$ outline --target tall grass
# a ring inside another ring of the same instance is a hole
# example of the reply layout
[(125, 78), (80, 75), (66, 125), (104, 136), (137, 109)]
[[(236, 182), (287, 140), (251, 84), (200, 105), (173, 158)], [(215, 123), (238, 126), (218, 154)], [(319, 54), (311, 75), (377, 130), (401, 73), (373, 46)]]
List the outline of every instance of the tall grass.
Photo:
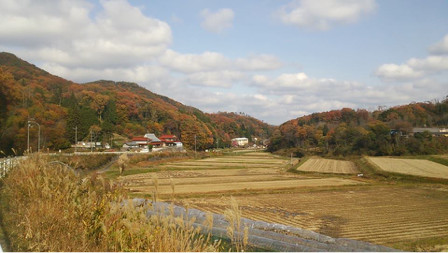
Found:
[(147, 216), (146, 212), (150, 207), (146, 205), (137, 206), (132, 203), (127, 203), (126, 193), (121, 186), (114, 184), (95, 174), (83, 178), (64, 166), (54, 165), (49, 165), (47, 158), (37, 155), (30, 157), (9, 173), (3, 182), (1, 193), (1, 209), (5, 231), (10, 243), (10, 250), (15, 251), (215, 251), (219, 250), (219, 243), (211, 243), (208, 236), (202, 235), (199, 230), (190, 225), (191, 221), (172, 216)]
[(227, 228), (227, 234), (236, 250), (236, 251), (240, 252), (246, 250), (248, 246), (248, 227), (246, 226), (243, 227), (242, 222), (241, 224), (242, 213), (236, 200), (234, 197), (231, 197), (230, 202), (230, 207), (224, 211), (224, 215), (229, 224)]

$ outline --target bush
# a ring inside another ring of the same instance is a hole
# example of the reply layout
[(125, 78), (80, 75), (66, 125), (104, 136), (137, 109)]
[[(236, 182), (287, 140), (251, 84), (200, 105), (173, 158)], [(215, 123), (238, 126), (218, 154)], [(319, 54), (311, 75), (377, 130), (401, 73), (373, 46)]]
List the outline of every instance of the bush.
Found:
[(148, 206), (137, 207), (132, 203), (126, 204), (126, 192), (121, 186), (111, 183), (96, 174), (82, 178), (66, 167), (57, 165), (49, 165), (47, 158), (35, 155), (30, 157), (10, 172), (3, 182), (1, 193), (1, 208), (4, 226), (12, 251), (217, 251), (218, 243), (212, 244), (208, 242), (209, 238), (199, 234), (198, 230), (189, 225), (189, 221), (172, 217), (153, 216), (149, 217), (145, 214)]

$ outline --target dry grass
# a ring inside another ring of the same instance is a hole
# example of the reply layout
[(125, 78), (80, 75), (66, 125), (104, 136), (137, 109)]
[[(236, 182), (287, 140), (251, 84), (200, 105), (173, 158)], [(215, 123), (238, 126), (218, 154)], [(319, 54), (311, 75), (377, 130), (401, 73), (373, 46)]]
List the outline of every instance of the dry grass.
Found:
[(237, 251), (245, 251), (248, 245), (248, 227), (246, 226), (243, 227), (241, 221), (242, 213), (235, 198), (231, 197), (230, 202), (231, 203), (230, 207), (224, 211), (224, 215), (228, 222), (229, 222), (229, 226), (227, 228), (227, 234), (231, 240)]
[(368, 157), (367, 159), (372, 163), (384, 170), (389, 172), (405, 174), (427, 177), (442, 178), (448, 179), (448, 167), (441, 164), (426, 160), (420, 159), (403, 159), (383, 157)]
[(125, 153), (121, 155), (120, 155), (117, 162), (118, 164), (120, 175), (122, 175), (129, 162), (129, 159), (126, 153)]
[(127, 198), (126, 193), (120, 186), (112, 184), (95, 174), (85, 178), (78, 176), (72, 171), (64, 167), (53, 165), (49, 166), (46, 157), (32, 156), (10, 172), (3, 182), (1, 193), (3, 225), (10, 243), (10, 250), (15, 251), (188, 251), (215, 251), (219, 249), (219, 243), (209, 243), (210, 237), (202, 235), (199, 230), (191, 226), (191, 221), (171, 216), (166, 217), (155, 215), (148, 217), (145, 211), (152, 207), (147, 205), (136, 206), (132, 203), (124, 204)]
[(319, 158), (313, 157), (309, 159), (299, 167), (298, 166), (297, 170), (311, 172), (327, 173), (344, 174), (354, 174), (358, 173), (358, 170), (353, 162), (347, 161), (329, 159)]

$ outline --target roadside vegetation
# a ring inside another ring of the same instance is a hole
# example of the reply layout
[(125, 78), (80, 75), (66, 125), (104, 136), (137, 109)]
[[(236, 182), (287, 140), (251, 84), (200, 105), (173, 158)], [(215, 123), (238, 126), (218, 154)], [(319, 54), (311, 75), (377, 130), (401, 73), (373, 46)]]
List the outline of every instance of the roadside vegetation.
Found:
[(148, 217), (145, 211), (148, 206), (136, 206), (131, 202), (127, 202), (127, 193), (120, 185), (113, 183), (94, 173), (87, 177), (81, 177), (66, 167), (55, 164), (49, 164), (49, 160), (45, 157), (36, 155), (30, 157), (10, 172), (6, 178), (2, 179), (1, 198), (1, 211), (2, 223), (8, 242), (7, 248), (12, 251), (190, 251), (216, 251), (221, 250), (219, 241), (212, 242), (210, 236), (204, 235), (198, 230), (191, 226), (190, 221), (169, 216), (165, 217), (156, 215)]
[(50, 161), (56, 161), (61, 162), (65, 164), (74, 169), (78, 170), (89, 171), (101, 168), (103, 166), (117, 158), (117, 155), (113, 154), (109, 154), (105, 154), (81, 155), (74, 155), (76, 154), (70, 156), (66, 155), (57, 155), (49, 157)]

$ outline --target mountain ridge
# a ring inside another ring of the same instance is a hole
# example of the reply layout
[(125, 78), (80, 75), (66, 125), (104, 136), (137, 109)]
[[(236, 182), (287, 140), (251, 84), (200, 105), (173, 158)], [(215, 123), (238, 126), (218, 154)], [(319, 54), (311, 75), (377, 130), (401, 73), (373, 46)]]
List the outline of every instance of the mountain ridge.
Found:
[[(275, 127), (251, 117), (242, 115), (231, 117), (225, 115), (205, 113), (194, 107), (185, 105), (166, 96), (157, 94), (133, 82), (101, 80), (80, 84), (51, 74), (25, 61), (10, 53), (2, 52), (0, 56), (0, 96), (2, 109), (0, 111), (0, 128), (2, 141), (0, 148), (4, 153), (12, 153), (11, 148), (21, 154), (26, 148), (27, 122), (31, 117), (41, 126), (42, 134), (41, 150), (47, 148), (54, 150), (66, 148), (75, 142), (75, 134), (73, 128), (77, 127), (78, 140), (87, 139), (91, 131), (96, 132), (96, 141), (108, 141), (114, 132), (127, 137), (142, 135), (149, 131), (158, 134), (168, 133), (174, 134), (181, 138), (187, 148), (191, 148), (196, 138), (197, 149), (205, 149), (213, 147), (218, 143), (222, 147), (230, 145), (230, 139), (237, 137), (260, 138), (260, 136), (268, 137)], [(31, 128), (30, 133), (32, 143), (36, 142), (36, 131)]]

